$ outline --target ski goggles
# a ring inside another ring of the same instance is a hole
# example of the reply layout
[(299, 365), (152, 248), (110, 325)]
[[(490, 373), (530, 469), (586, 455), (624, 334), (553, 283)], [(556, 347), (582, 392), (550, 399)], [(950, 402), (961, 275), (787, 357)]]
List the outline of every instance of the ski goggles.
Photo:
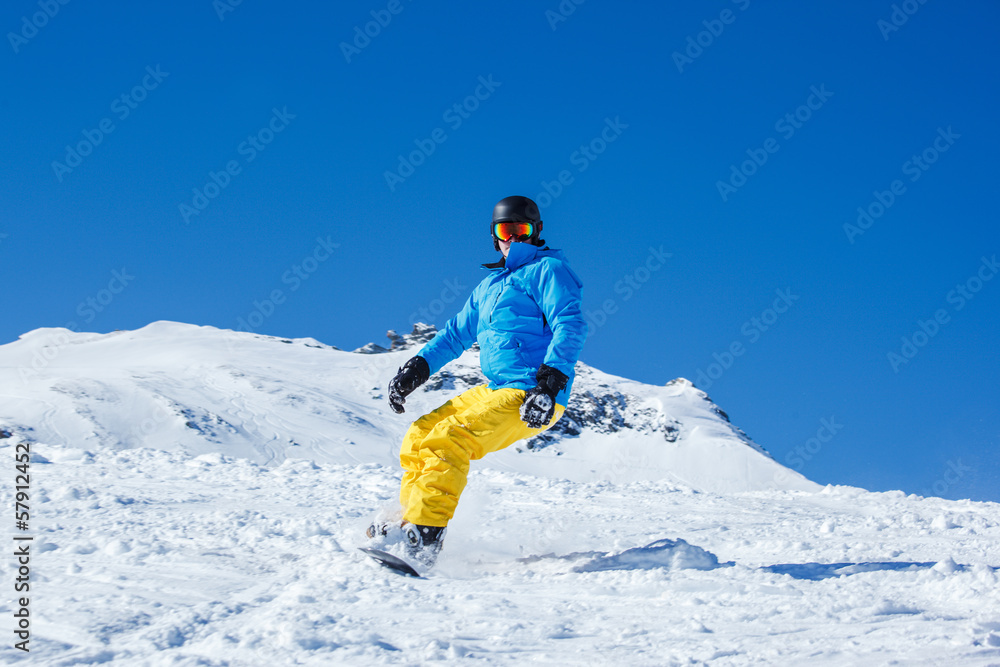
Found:
[(532, 223), (526, 222), (517, 222), (508, 221), (494, 223), (492, 228), (494, 236), (501, 241), (509, 241), (513, 239), (529, 238), (533, 234), (534, 228)]

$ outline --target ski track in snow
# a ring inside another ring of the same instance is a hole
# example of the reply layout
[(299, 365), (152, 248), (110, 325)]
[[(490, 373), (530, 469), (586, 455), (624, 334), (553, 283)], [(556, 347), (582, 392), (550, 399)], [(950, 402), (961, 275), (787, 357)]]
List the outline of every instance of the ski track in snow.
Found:
[[(727, 495), (701, 493), (663, 482), (579, 483), (487, 469), (474, 471), (436, 569), (425, 581), (404, 578), (372, 565), (356, 548), (371, 512), (398, 493), (398, 473), (379, 464), (333, 465), (292, 458), (273, 468), (219, 454), (189, 455), (152, 450), (76, 449), (35, 443), (33, 465), (32, 651), (29, 656), (6, 645), (0, 651), (4, 664), (59, 665), (332, 665), (459, 663), (466, 664), (819, 665), (987, 665), (1000, 663), (1000, 589), (995, 565), (1000, 564), (1000, 506), (829, 487), (822, 492), (762, 492)], [(713, 569), (692, 569), (675, 560), (624, 559), (623, 569), (585, 570), (596, 559), (665, 538), (682, 539), (723, 562)], [(795, 565), (815, 576), (823, 564), (888, 562), (921, 564), (817, 579), (765, 571), (763, 565)], [(16, 437), (0, 442), (0, 456), (12, 461)], [(11, 558), (0, 559), (5, 581), (15, 574)], [(3, 506), (13, 506), (10, 483), (0, 490)], [(0, 612), (9, 619), (13, 609), (8, 599)]]

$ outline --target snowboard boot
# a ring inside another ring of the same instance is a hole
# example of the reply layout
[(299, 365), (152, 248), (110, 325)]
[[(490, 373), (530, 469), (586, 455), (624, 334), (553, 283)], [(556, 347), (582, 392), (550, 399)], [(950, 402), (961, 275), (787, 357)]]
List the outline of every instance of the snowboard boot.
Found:
[(403, 511), (402, 508), (396, 505), (388, 505), (379, 509), (365, 533), (368, 540), (373, 541), (386, 542), (389, 538), (389, 532), (393, 529), (401, 529), (404, 522), (402, 518)]
[(387, 534), (389, 525), (387, 522), (375, 521), (366, 529), (365, 534), (369, 540), (374, 540), (381, 537), (385, 537)]
[(404, 522), (403, 529), (408, 556), (427, 568), (433, 566), (443, 545), (443, 540), (446, 533), (446, 527), (423, 526)]

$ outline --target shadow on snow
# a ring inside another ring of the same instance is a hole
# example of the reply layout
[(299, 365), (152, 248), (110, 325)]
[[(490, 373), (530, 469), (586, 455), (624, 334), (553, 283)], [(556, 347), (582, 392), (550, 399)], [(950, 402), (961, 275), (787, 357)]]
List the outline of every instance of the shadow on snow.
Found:
[[(913, 571), (934, 568), (938, 562), (870, 562), (848, 563), (819, 563), (779, 564), (760, 567), (761, 570), (777, 574), (786, 574), (794, 578), (813, 581), (875, 571)], [(972, 566), (960, 564), (949, 563), (946, 570), (952, 572), (962, 572), (970, 570)], [(1000, 569), (994, 566), (993, 570)]]
[[(529, 564), (547, 560), (584, 561), (570, 568), (570, 572), (589, 572), (611, 570), (646, 570), (658, 568), (708, 570), (736, 565), (732, 561), (720, 563), (715, 555), (682, 539), (660, 539), (645, 546), (629, 549), (618, 553), (593, 551), (587, 552), (576, 552), (564, 555), (547, 554), (517, 559), (523, 563)], [(934, 568), (938, 562), (887, 562), (797, 563), (763, 566), (758, 569), (770, 573), (788, 575), (796, 579), (814, 581), (874, 571), (913, 571)], [(943, 572), (962, 572), (970, 570), (971, 566), (953, 563), (950, 559), (941, 562)]]

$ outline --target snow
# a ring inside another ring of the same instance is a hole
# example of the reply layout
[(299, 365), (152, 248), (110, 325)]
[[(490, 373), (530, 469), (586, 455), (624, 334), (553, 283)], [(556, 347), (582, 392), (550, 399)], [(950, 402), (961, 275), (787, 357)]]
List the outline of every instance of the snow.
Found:
[[(373, 462), (395, 466), (400, 439), (413, 418), (444, 403), (459, 391), (482, 381), (477, 353), (470, 351), (448, 366), (439, 387), (409, 396), (406, 415), (396, 416), (388, 408), (382, 391), (393, 374), (416, 350), (371, 354), (344, 352), (309, 339), (284, 339), (170, 322), (155, 322), (141, 329), (107, 334), (77, 333), (64, 329), (38, 329), (0, 348), (0, 422), (32, 429), (32, 438), (41, 442), (115, 448), (143, 446), (196, 454), (219, 452), (273, 466), (290, 456), (322, 462)], [(517, 447), (491, 456), (482, 465), (581, 481), (667, 480), (701, 490), (719, 492), (776, 489), (819, 490), (815, 484), (771, 459), (762, 448), (720, 416), (705, 395), (683, 379), (658, 387), (618, 378), (580, 363), (573, 398), (598, 421), (575, 437), (530, 454)], [(608, 419), (629, 424), (613, 433), (599, 427)], [(680, 429), (674, 442), (664, 440), (668, 424)]]
[[(422, 581), (398, 576), (380, 568), (356, 549), (372, 513), (395, 500), (399, 477), (394, 450), (407, 423), (455, 387), (415, 394), (402, 417), (390, 414), (381, 393), (386, 379), (412, 351), (367, 355), (190, 325), (158, 323), (139, 331), (99, 335), (42, 329), (0, 348), (0, 427), (11, 436), (0, 440), (0, 459), (13, 463), (16, 444), (31, 443), (32, 652), (0, 646), (3, 664), (218, 665), (522, 664), (735, 665), (766, 664), (871, 665), (1000, 664), (1000, 505), (815, 485), (781, 473), (781, 467), (714, 414), (691, 386), (649, 387), (599, 374), (638, 402), (657, 402), (681, 427), (677, 441), (629, 430), (606, 434), (588, 430), (535, 452), (508, 450), (500, 463), (475, 465), (436, 568)], [(696, 487), (680, 480), (705, 477), (721, 455), (742, 458), (741, 480), (732, 469), (725, 484)], [(610, 475), (597, 449), (601, 442), (622, 462)], [(0, 558), (3, 580), (11, 582), (18, 566), (12, 557)], [(0, 489), (3, 506), (13, 508), (13, 473)], [(10, 620), (14, 603), (10, 588), (0, 613)]]

